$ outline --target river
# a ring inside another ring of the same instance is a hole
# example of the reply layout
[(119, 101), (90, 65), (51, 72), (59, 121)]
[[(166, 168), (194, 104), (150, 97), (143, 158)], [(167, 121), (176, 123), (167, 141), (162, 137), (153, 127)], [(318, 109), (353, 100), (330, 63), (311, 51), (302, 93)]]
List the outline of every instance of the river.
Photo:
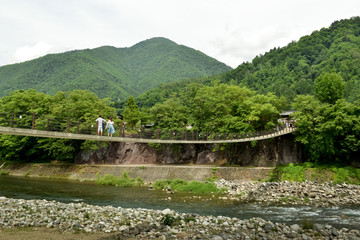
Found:
[(131, 188), (97, 185), (92, 182), (82, 182), (66, 180), (58, 180), (42, 178), (15, 177), (13, 176), (0, 176), (0, 196), (4, 196), (9, 198), (28, 199), (43, 199), (69, 203), (72, 202), (83, 202), (94, 205), (109, 205), (117, 207), (130, 208), (142, 208), (163, 210), (167, 208), (184, 213), (194, 213), (202, 215), (207, 215), (235, 217), (242, 219), (248, 219), (254, 217), (258, 217), (275, 222), (300, 223), (305, 219), (314, 223), (326, 223), (338, 227), (344, 227), (360, 230), (360, 206), (354, 206), (323, 208), (318, 208), (306, 206), (293, 206), (275, 205), (269, 206), (258, 204), (241, 203), (237, 201), (223, 200), (210, 196), (194, 196), (193, 194), (183, 193), (168, 194), (163, 191), (156, 190), (151, 191), (146, 188), (135, 187)]

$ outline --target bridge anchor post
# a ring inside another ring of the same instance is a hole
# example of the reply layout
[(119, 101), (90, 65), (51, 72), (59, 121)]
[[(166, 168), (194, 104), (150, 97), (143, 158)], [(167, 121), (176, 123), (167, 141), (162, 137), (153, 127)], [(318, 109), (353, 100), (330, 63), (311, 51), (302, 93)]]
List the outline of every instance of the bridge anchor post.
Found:
[(11, 124), (11, 128), (13, 128), (14, 120), (14, 112), (12, 113)]
[(71, 132), (70, 131), (70, 117), (68, 117), (67, 126), (67, 133)]
[(36, 129), (35, 128), (35, 112), (33, 112), (32, 121), (32, 130)]

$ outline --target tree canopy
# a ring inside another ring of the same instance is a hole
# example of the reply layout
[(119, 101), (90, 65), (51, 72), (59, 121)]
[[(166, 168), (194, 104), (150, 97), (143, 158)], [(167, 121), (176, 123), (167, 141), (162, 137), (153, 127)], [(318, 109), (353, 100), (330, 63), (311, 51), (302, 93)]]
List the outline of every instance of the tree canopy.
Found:
[(345, 83), (340, 75), (336, 73), (324, 73), (315, 79), (315, 95), (317, 99), (324, 103), (328, 103), (333, 104), (339, 99), (343, 98), (344, 96)]
[(178, 94), (172, 95), (169, 99), (162, 103), (155, 104), (150, 110), (152, 118), (156, 126), (162, 129), (173, 129), (185, 131), (187, 127), (191, 126), (193, 131), (197, 131), (213, 133), (243, 133), (261, 130), (272, 129), (276, 126), (280, 110), (285, 106), (285, 99), (281, 99), (272, 94), (260, 95), (244, 87), (223, 84), (215, 85), (211, 87), (194, 83), (189, 85)]
[[(255, 57), (252, 61), (243, 63), (233, 70), (214, 76), (204, 77), (192, 81), (202, 84), (212, 86), (214, 81), (231, 85), (244, 86), (260, 94), (272, 93), (279, 97), (284, 96), (290, 104), (297, 95), (315, 95), (315, 79), (324, 74), (336, 73), (341, 77), (346, 84), (344, 90), (344, 96), (346, 100), (353, 103), (360, 98), (360, 17), (352, 17), (354, 18), (337, 21), (331, 24), (330, 28), (324, 28), (315, 31), (309, 35), (301, 37), (298, 41), (294, 41), (283, 47), (276, 47), (265, 53)], [(136, 99), (139, 106), (151, 107), (156, 103), (160, 101), (165, 101), (170, 94), (179, 92), (190, 81), (182, 81), (170, 84), (165, 84), (156, 89), (144, 93)]]
[[(66, 120), (69, 117), (78, 120), (82, 122), (80, 128), (87, 128), (95, 124), (95, 120), (99, 114), (106, 116), (116, 116), (116, 112), (114, 108), (110, 107), (110, 103), (108, 99), (99, 99), (94, 93), (84, 90), (77, 90), (70, 92), (59, 92), (53, 96), (40, 93), (33, 89), (27, 90), (22, 90), (15, 91), (7, 96), (0, 99), (0, 113), (6, 113), (15, 112), (23, 114), (33, 112), (38, 116), (44, 116), (51, 119), (62, 119)], [(42, 138), (5, 135), (0, 135), (0, 159), (7, 160), (39, 161), (43, 160), (45, 161), (54, 160), (73, 161), (75, 156), (81, 148), (91, 145), (89, 142), (85, 141), (60, 139)]]
[(360, 106), (359, 102), (355, 103), (350, 103), (342, 99), (337, 100), (334, 104), (328, 103), (322, 103), (313, 96), (305, 96), (301, 95), (296, 97), (294, 102), (293, 107), (298, 110), (294, 115), (297, 129), (296, 134), (296, 140), (300, 142), (304, 145), (306, 157), (307, 161), (312, 161), (320, 163), (345, 163), (350, 164), (360, 158), (359, 154), (360, 146)]
[(124, 119), (126, 122), (128, 126), (132, 128), (136, 126), (136, 124), (140, 121), (141, 117), (141, 114), (137, 105), (136, 104), (133, 96), (130, 96), (128, 99), (125, 110), (124, 111)]

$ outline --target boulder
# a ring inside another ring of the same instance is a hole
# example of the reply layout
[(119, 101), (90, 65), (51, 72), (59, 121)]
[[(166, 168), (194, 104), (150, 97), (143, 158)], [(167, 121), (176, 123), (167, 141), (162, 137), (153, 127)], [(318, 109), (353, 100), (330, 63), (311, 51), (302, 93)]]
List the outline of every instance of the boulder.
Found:
[(210, 164), (214, 163), (217, 159), (217, 154), (208, 150), (206, 150), (201, 152), (200, 152), (197, 157), (196, 164)]

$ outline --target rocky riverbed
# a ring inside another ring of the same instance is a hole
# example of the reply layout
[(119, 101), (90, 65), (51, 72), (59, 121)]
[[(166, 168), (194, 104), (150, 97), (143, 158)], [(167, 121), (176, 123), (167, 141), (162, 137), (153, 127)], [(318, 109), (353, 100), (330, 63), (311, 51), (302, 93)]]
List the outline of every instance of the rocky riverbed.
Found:
[(218, 188), (225, 188), (228, 196), (226, 198), (248, 202), (258, 202), (272, 204), (284, 204), (309, 205), (317, 207), (324, 207), (346, 205), (353, 205), (360, 204), (360, 186), (343, 183), (341, 184), (334, 184), (329, 182), (321, 183), (312, 181), (298, 182), (290, 182), (286, 181), (282, 182), (263, 182), (237, 181), (227, 181), (221, 179), (215, 183)]
[(344, 228), (338, 229), (326, 224), (308, 223), (301, 226), (297, 224), (288, 225), (283, 223), (274, 223), (260, 218), (242, 219), (219, 216), (202, 216), (194, 214), (178, 213), (170, 209), (158, 210), (124, 208), (108, 206), (96, 206), (83, 203), (65, 203), (43, 200), (28, 200), (0, 197), (0, 228), (38, 227), (55, 228), (65, 231), (93, 233), (103, 232), (109, 234), (101, 239), (127, 239), (131, 238), (160, 239), (210, 239), (214, 240), (229, 239), (343, 239), (360, 239), (360, 234), (358, 230), (352, 230)]

